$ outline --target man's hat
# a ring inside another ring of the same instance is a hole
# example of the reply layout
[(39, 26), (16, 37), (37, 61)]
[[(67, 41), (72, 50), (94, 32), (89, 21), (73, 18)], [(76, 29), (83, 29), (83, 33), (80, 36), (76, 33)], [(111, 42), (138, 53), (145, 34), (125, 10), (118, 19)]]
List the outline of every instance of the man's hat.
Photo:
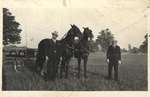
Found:
[(119, 41), (115, 40), (112, 40), (112, 43), (117, 43)]
[(58, 32), (56, 31), (55, 31), (51, 33), (53, 34), (51, 35), (55, 35), (58, 36)]

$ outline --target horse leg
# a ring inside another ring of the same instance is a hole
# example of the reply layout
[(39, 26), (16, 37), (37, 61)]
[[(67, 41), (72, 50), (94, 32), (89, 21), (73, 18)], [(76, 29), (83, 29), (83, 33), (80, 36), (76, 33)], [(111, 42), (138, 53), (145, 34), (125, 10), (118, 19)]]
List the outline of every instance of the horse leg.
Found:
[(70, 60), (69, 58), (66, 62), (65, 67), (65, 78), (68, 78), (69, 66)]
[(84, 58), (84, 78), (87, 78), (87, 74), (86, 76), (87, 70), (87, 64), (88, 58), (86, 58), (88, 57)]
[(78, 78), (80, 78), (80, 68), (81, 62), (81, 58), (78, 58)]
[(47, 70), (48, 60), (46, 58), (44, 63), (44, 59), (43, 62), (42, 64), (41, 62), (41, 68), (40, 75), (43, 76), (47, 74)]
[(43, 56), (39, 54), (38, 54), (36, 58), (36, 64), (35, 62), (36, 66), (36, 71), (39, 72), (42, 70), (42, 66), (45, 60), (44, 56)]
[(64, 77), (63, 76), (63, 72), (65, 71), (65, 61), (66, 60), (62, 59), (60, 69), (60, 78)]

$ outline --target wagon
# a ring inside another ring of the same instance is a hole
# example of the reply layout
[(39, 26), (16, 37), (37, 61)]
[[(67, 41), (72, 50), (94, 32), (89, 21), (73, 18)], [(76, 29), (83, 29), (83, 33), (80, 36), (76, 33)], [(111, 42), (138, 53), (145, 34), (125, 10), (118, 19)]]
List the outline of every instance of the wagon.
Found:
[(6, 46), (4, 47), (3, 48), (3, 64), (7, 64), (8, 66), (8, 64), (12, 65), (14, 69), (16, 72), (20, 71), (24, 71), (23, 70), (24, 65), (27, 60), (32, 60), (32, 62), (34, 58), (35, 59), (37, 52), (37, 50), (32, 48), (22, 47), (10, 46)]
[(12, 46), (14, 47), (10, 46), (12, 47), (8, 46), (10, 47), (4, 47), (3, 50), (3, 55), (7, 58), (13, 57), (11, 58), (15, 57), (26, 58), (35, 58), (37, 53), (37, 49), (24, 47), (20, 47)]

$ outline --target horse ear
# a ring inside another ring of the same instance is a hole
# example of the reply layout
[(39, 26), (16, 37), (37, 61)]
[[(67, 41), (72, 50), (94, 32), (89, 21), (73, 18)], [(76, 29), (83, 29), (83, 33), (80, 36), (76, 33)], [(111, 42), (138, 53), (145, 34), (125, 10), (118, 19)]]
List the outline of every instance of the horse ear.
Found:
[(71, 27), (74, 27), (72, 26), (74, 25), (70, 24)]

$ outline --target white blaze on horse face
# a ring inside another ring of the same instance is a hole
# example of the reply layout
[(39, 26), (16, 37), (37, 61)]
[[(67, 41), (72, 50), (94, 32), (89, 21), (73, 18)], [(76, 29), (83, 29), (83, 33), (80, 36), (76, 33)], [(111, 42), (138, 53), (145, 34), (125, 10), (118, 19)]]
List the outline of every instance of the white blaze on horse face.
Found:
[(89, 37), (88, 40), (89, 41), (92, 39)]
[(76, 43), (80, 42), (79, 41), (79, 37), (74, 37), (75, 44)]
[(79, 40), (79, 37), (74, 37), (74, 40)]

